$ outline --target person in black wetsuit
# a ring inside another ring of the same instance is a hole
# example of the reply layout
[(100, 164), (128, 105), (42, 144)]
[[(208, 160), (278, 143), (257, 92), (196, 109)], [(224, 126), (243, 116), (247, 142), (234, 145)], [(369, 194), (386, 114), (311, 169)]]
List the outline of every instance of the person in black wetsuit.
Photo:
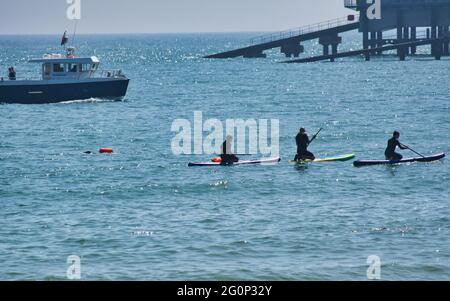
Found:
[(16, 80), (16, 72), (14, 68), (15, 67), (12, 67), (8, 68), (8, 74), (9, 80)]
[(400, 138), (400, 133), (397, 131), (395, 131), (392, 138), (388, 140), (388, 144), (385, 153), (386, 160), (390, 160), (397, 161), (401, 160), (403, 157), (402, 155), (395, 152), (396, 148), (398, 147), (403, 150), (408, 149), (408, 148), (401, 144), (398, 139)]
[(222, 145), (221, 160), (221, 165), (231, 165), (239, 161), (239, 158), (235, 155), (232, 153), (231, 148), (232, 150), (231, 144), (233, 139), (231, 135), (227, 136), (225, 141), (224, 141)]
[(315, 160), (315, 158), (314, 154), (308, 151), (307, 149), (311, 141), (306, 133), (305, 129), (301, 127), (300, 131), (296, 137), (297, 151), (294, 161), (305, 160)]

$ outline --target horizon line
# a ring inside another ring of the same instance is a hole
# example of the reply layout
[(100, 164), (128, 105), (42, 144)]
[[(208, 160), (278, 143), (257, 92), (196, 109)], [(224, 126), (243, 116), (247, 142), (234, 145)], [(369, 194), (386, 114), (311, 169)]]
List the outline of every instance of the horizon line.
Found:
[[(180, 31), (181, 32), (92, 32), (88, 33), (86, 32), (80, 33), (76, 33), (76, 35), (144, 35), (175, 34), (242, 34), (249, 34), (268, 33), (281, 32), (277, 30), (272, 31), (208, 31), (202, 32), (200, 31), (196, 32), (192, 31), (192, 32), (188, 31), (184, 32)], [(35, 35), (33, 36), (56, 35), (60, 35), (63, 33), (0, 33), (0, 36), (30, 36)]]

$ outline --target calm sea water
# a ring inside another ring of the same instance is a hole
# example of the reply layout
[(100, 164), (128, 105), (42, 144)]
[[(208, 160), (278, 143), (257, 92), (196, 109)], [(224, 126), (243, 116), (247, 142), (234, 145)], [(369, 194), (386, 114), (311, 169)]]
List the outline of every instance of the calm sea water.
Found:
[[(241, 34), (207, 35), (77, 36), (78, 54), (100, 56), (103, 68), (121, 68), (132, 80), (124, 102), (93, 101), (45, 105), (0, 105), (0, 279), (65, 279), (68, 255), (80, 255), (83, 279), (98, 280), (366, 280), (367, 256), (378, 255), (382, 260), (381, 279), (450, 279), (450, 231), (449, 166), (447, 162), (357, 169), (349, 162), (297, 167), (287, 164), (295, 153), (294, 136), (301, 125), (313, 132), (322, 126), (324, 130), (311, 149), (319, 157), (355, 152), (360, 159), (382, 158), (386, 141), (394, 129), (402, 131), (402, 140), (425, 154), (450, 151), (450, 60), (436, 61), (422, 55), (400, 63), (393, 55), (365, 62), (360, 58), (350, 58), (340, 62), (299, 65), (277, 64), (283, 58), (273, 51), (268, 59), (204, 60), (201, 56), (242, 44), (253, 35)], [(282, 162), (278, 165), (207, 169), (187, 168), (187, 162), (208, 160), (209, 156), (174, 156), (171, 151), (171, 122), (178, 118), (193, 119), (193, 111), (202, 111), (205, 118), (279, 119)], [(58, 50), (59, 36), (2, 36), (0, 40), (0, 68), (6, 72), (8, 66), (15, 65), (19, 76), (35, 76), (40, 68), (26, 63), (27, 59)], [(100, 147), (114, 147), (115, 155), (84, 155), (85, 150), (95, 151)], [(349, 35), (347, 47), (356, 49), (360, 39)]]

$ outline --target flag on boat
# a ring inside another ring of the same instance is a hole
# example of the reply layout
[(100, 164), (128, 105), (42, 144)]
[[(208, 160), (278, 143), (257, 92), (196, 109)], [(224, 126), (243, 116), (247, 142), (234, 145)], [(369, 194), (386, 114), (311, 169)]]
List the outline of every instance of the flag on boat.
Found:
[(65, 31), (62, 38), (61, 42), (61, 46), (63, 46), (68, 43), (67, 31)]

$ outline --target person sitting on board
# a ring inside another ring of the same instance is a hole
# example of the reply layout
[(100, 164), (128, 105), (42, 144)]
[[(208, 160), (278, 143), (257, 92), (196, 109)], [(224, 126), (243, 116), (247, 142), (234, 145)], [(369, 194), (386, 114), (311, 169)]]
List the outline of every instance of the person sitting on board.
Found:
[(221, 164), (224, 165), (231, 165), (239, 161), (238, 157), (232, 153), (231, 148), (232, 150), (231, 144), (233, 139), (231, 135), (228, 135), (222, 145), (221, 158)]
[(15, 67), (11, 67), (8, 69), (9, 73), (8, 74), (9, 80), (16, 80), (16, 72), (14, 68)]
[(303, 128), (301, 128), (299, 133), (298, 133), (296, 137), (297, 151), (294, 161), (311, 160), (315, 160), (315, 158), (314, 154), (308, 151), (307, 149), (311, 141), (306, 133), (306, 130)]
[(397, 161), (402, 160), (403, 156), (402, 155), (395, 152), (396, 148), (398, 147), (403, 150), (408, 149), (399, 142), (400, 134), (398, 131), (394, 131), (393, 136), (392, 138), (388, 140), (388, 144), (385, 153), (386, 160), (395, 161)]

